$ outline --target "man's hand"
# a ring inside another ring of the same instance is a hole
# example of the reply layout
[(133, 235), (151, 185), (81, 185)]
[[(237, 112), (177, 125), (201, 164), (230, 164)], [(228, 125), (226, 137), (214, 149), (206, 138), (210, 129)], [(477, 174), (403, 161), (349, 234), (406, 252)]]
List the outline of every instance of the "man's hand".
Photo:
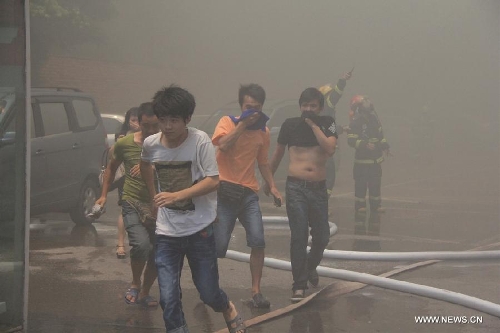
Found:
[(141, 178), (141, 176), (140, 165), (138, 164), (136, 165), (134, 165), (130, 170), (130, 175), (135, 178)]
[(345, 72), (342, 77), (343, 79), (347, 81), (348, 80), (352, 77), (352, 72)]
[(368, 144), (367, 142), (366, 148), (370, 150), (374, 150), (375, 149), (375, 145), (373, 143), (369, 142)]
[(241, 120), (241, 124), (242, 122), (245, 127), (248, 127), (256, 123), (257, 121), (260, 117), (260, 112), (255, 111), (253, 114), (246, 118)]
[(106, 197), (102, 197), (102, 196), (96, 200), (95, 204), (97, 204), (103, 207), (105, 206), (107, 199)]
[(154, 204), (158, 207), (164, 207), (164, 206), (172, 204), (178, 201), (176, 193), (168, 192), (161, 192), (157, 194), (156, 194), (154, 198)]
[(129, 124), (131, 133), (132, 132), (136, 132), (140, 131), (140, 126), (138, 121), (130, 121)]
[[(283, 202), (283, 199), (280, 193), (275, 186), (270, 189), (270, 192), (274, 198), (275, 201), (275, 206), (280, 207)], [(278, 200), (280, 204), (279, 205), (276, 203)]]
[(304, 120), (312, 129), (315, 126), (317, 126), (316, 123), (309, 118), (304, 118)]

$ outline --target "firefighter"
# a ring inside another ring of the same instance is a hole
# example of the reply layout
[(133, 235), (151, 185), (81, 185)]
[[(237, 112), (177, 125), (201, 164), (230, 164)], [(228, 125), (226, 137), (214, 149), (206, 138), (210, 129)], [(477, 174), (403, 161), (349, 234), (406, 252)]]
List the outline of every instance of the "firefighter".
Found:
[(325, 104), (324, 108), (323, 115), (327, 115), (333, 117), (335, 120), (336, 114), (335, 106), (338, 102), (342, 96), (344, 90), (346, 85), (347, 80), (351, 79), (352, 73), (352, 69), (351, 71), (344, 73), (342, 77), (338, 81), (335, 87), (330, 84), (323, 85), (319, 89), (325, 98)]
[[(352, 73), (352, 69), (351, 71), (344, 73), (342, 77), (338, 81), (334, 88), (331, 84), (324, 85), (317, 89), (324, 95), (325, 101), (324, 106), (323, 115), (332, 116), (335, 120), (336, 112), (335, 106), (338, 102), (342, 96), (343, 91), (346, 85), (347, 80), (351, 79)], [(330, 157), (327, 162), (327, 175), (326, 184), (328, 195), (330, 196), (332, 192), (332, 189), (335, 183), (336, 174), (334, 161), (332, 157)], [(344, 130), (344, 127), (338, 125), (337, 130), (338, 134), (342, 134)]]
[(351, 122), (354, 118), (356, 114), (358, 108), (362, 102), (364, 97), (361, 95), (355, 95), (355, 96), (351, 98), (350, 103), (349, 118), (349, 122)]
[(348, 144), (356, 150), (354, 163), (353, 174), (355, 182), (355, 213), (366, 213), (366, 192), (369, 192), (370, 211), (374, 212), (385, 212), (381, 205), (381, 183), (382, 171), (381, 164), (384, 159), (384, 154), (389, 155), (389, 146), (384, 136), (381, 124), (372, 103), (366, 96), (358, 101), (356, 108), (353, 111), (353, 117), (347, 130)]

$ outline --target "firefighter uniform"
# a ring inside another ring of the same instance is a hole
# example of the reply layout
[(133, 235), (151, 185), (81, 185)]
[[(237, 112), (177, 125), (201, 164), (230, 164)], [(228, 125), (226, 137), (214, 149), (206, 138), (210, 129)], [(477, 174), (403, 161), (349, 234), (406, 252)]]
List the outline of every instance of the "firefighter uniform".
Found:
[(336, 112), (335, 107), (338, 102), (342, 96), (343, 91), (346, 85), (346, 78), (340, 78), (334, 88), (329, 84), (323, 86), (319, 88), (319, 89), (325, 97), (325, 101), (324, 110), (323, 114), (333, 117), (335, 120)]
[[(347, 134), (348, 144), (356, 150), (354, 163), (353, 174), (355, 182), (355, 212), (362, 212), (366, 210), (366, 193), (368, 189), (369, 194), (370, 210), (375, 211), (379, 210), (381, 206), (381, 183), (382, 171), (381, 164), (384, 160), (383, 151), (389, 149), (389, 145), (384, 137), (382, 127), (376, 114), (373, 110), (357, 114), (351, 122)], [(366, 146), (371, 142), (375, 147), (372, 151)]]
[[(323, 86), (317, 89), (321, 91), (325, 98), (325, 102), (323, 114), (324, 115), (330, 116), (335, 119), (336, 113), (336, 105), (342, 96), (343, 91), (346, 85), (346, 78), (340, 78), (334, 88), (329, 84)], [(333, 187), (335, 183), (336, 173), (334, 161), (333, 157), (330, 157), (327, 162), (326, 168), (327, 170), (327, 177), (326, 182), (327, 190), (330, 196)], [(337, 133), (342, 134), (343, 130), (342, 126), (337, 126)]]

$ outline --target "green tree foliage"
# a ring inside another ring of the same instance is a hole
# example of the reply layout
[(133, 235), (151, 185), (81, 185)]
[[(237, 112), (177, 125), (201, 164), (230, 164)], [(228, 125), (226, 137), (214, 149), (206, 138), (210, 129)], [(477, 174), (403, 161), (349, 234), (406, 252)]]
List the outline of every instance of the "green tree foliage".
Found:
[(100, 43), (105, 40), (99, 23), (109, 19), (116, 14), (116, 8), (113, 0), (31, 0), (30, 4), (31, 24), (31, 53), (33, 68), (33, 80), (35, 84), (39, 79), (39, 71), (41, 67), (51, 53), (58, 50), (71, 48), (72, 46), (84, 43)]

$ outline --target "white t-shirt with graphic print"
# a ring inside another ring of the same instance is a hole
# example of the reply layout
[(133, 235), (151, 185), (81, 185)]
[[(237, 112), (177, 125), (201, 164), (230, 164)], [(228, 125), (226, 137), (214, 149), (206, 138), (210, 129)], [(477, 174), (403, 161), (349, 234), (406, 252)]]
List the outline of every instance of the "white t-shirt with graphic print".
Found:
[[(188, 127), (188, 136), (182, 144), (175, 148), (167, 148), (160, 143), (161, 132), (146, 138), (143, 144), (141, 159), (154, 164), (158, 178), (158, 186), (160, 191), (175, 192), (192, 186), (195, 182), (200, 181), (205, 177), (219, 175), (215, 154), (215, 149), (209, 136), (204, 132), (194, 128)], [(214, 221), (216, 217), (217, 199), (216, 191), (165, 207), (159, 208), (156, 225), (156, 234), (177, 237), (189, 236), (203, 229)]]

